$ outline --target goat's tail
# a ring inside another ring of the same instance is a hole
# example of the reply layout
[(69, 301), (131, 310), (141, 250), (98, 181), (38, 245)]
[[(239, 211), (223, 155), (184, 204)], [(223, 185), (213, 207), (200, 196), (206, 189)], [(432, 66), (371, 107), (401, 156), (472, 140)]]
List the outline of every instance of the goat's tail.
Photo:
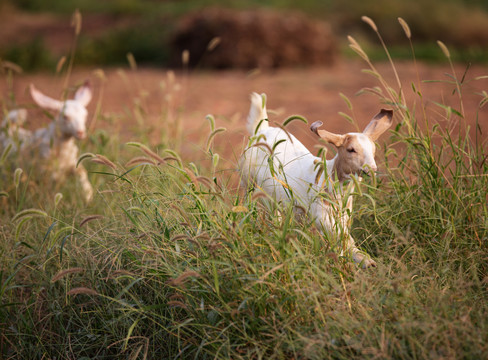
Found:
[(13, 127), (22, 126), (25, 122), (27, 118), (27, 110), (23, 109), (16, 109), (18, 110), (13, 110), (9, 112), (5, 118), (3, 120), (1, 124), (1, 127), (5, 127), (8, 125)]
[(248, 132), (252, 135), (256, 133), (257, 131), (265, 129), (268, 127), (268, 118), (266, 108), (266, 95), (262, 94), (260, 95), (254, 92), (250, 95), (251, 103), (250, 110), (247, 119), (247, 128)]

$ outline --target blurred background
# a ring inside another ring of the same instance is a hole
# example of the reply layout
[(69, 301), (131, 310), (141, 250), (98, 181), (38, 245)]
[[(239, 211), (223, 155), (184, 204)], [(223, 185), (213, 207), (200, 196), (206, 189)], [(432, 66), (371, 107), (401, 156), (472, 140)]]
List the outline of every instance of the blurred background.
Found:
[[(315, 66), (327, 66), (340, 59), (354, 56), (347, 46), (347, 35), (352, 35), (360, 42), (373, 60), (384, 59), (384, 52), (378, 47), (374, 32), (359, 18), (365, 14), (375, 21), (394, 58), (412, 58), (408, 41), (396, 18), (401, 16), (410, 26), (418, 59), (434, 62), (444, 59), (436, 44), (437, 39), (448, 45), (454, 60), (488, 63), (488, 0), (378, 0), (374, 1), (348, 0), (162, 0), (0, 0), (0, 58), (17, 64), (27, 71), (54, 69), (58, 61), (74, 43), (74, 33), (71, 24), (73, 11), (78, 8), (82, 16), (82, 29), (76, 44), (76, 65), (109, 66), (127, 63), (127, 53), (132, 53), (138, 64), (159, 67), (181, 67), (181, 55), (184, 50), (189, 50), (188, 66), (192, 67), (213, 68), (265, 68)], [(221, 38), (217, 44), (211, 40), (217, 37)]]

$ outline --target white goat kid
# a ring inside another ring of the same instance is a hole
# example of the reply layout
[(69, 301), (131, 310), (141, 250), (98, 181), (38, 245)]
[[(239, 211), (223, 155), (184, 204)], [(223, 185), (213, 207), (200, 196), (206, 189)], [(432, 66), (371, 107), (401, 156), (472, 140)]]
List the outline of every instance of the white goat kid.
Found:
[(23, 109), (10, 112), (3, 126), (10, 122), (10, 127), (0, 140), (5, 148), (12, 140), (12, 135), (17, 134), (17, 138), (21, 152), (31, 151), (38, 154), (46, 160), (46, 164), (50, 166), (53, 180), (57, 182), (63, 182), (68, 174), (75, 173), (79, 178), (83, 191), (84, 201), (90, 202), (93, 196), (93, 189), (88, 179), (86, 170), (81, 164), (77, 167), (78, 148), (74, 140), (86, 138), (87, 105), (91, 101), (92, 93), (89, 85), (86, 81), (76, 92), (73, 99), (62, 101), (53, 99), (43, 94), (31, 84), (30, 89), (31, 96), (37, 105), (46, 110), (55, 110), (57, 114), (52, 122), (46, 127), (37, 130), (33, 133), (18, 126), (15, 121), (26, 117)]
[[(323, 123), (317, 122), (311, 125), (311, 129), (326, 141), (337, 147), (337, 155), (332, 159), (326, 161), (326, 169), (320, 169), (321, 158), (314, 156), (292, 135), (280, 128), (268, 126), (264, 94), (260, 95), (253, 93), (251, 97), (251, 106), (247, 121), (248, 132), (254, 136), (249, 147), (245, 150), (239, 162), (243, 185), (247, 186), (251, 183), (280, 202), (291, 202), (305, 208), (321, 232), (328, 234), (330, 238), (343, 239), (344, 250), (352, 255), (353, 260), (364, 268), (377, 265), (370, 257), (356, 247), (354, 240), (349, 234), (350, 216), (352, 209), (352, 191), (354, 187), (354, 181), (344, 182), (353, 175), (357, 175), (359, 181), (361, 175), (370, 171), (376, 171), (377, 167), (374, 158), (376, 148), (374, 142), (392, 123), (392, 110), (383, 110), (374, 117), (362, 133), (351, 133), (339, 135), (318, 129)], [(274, 149), (271, 155), (270, 149)]]
[(27, 111), (24, 109), (19, 109), (17, 110), (13, 110), (9, 112), (0, 125), (0, 144), (4, 150), (10, 145), (12, 149), (9, 151), (16, 152), (17, 150), (17, 144), (21, 144), (29, 141), (32, 137), (32, 132), (21, 127), (25, 123), (27, 116)]

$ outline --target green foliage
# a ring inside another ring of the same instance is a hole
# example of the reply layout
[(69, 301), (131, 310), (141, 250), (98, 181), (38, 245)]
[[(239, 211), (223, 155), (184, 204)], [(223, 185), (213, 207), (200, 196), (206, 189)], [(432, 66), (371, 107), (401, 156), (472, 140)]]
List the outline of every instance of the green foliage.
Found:
[[(357, 190), (353, 226), (355, 239), (378, 261), (378, 268), (362, 271), (312, 227), (311, 220), (295, 218), (292, 208), (277, 204), (260, 192), (237, 191), (234, 178), (214, 160), (219, 151), (214, 140), (224, 133), (209, 116), (209, 136), (202, 140), (202, 154), (208, 161), (195, 164), (179, 158), (177, 141), (169, 150), (166, 143), (156, 147), (139, 141), (121, 145), (116, 137), (100, 131), (90, 137), (83, 150), (92, 154), (83, 158), (97, 192), (94, 203), (84, 206), (74, 181), (55, 186), (33, 166), (9, 155), (0, 169), (0, 203), (0, 352), (4, 358), (246, 358), (362, 359), (367, 358), (482, 358), (488, 349), (488, 302), (487, 281), (488, 232), (486, 195), (488, 166), (486, 144), (476, 128), (470, 133), (464, 122), (466, 117), (462, 97), (466, 76), (459, 78), (452, 73), (449, 83), (460, 97), (456, 104), (438, 104), (438, 111), (427, 113), (420, 84), (387, 83), (358, 43), (351, 37), (352, 48), (370, 65), (368, 72), (378, 81), (377, 100), (395, 109), (397, 124), (384, 151), (384, 174), (364, 181)], [(414, 103), (407, 102), (403, 93), (410, 87), (416, 95)], [(487, 103), (488, 95), (481, 93), (480, 107)], [(113, 163), (91, 160), (104, 160), (95, 154), (102, 154)], [(353, 103), (345, 101), (351, 112)]]
[(81, 37), (79, 48), (77, 52), (77, 59), (78, 63), (103, 65), (124, 64), (127, 62), (127, 54), (131, 53), (139, 63), (149, 64), (161, 66), (168, 63), (169, 58), (168, 39), (168, 27), (161, 27), (161, 19), (150, 21), (146, 19), (135, 23), (132, 27), (109, 31), (101, 37), (95, 38)]
[[(365, 14), (375, 20), (384, 35), (385, 40), (391, 47), (391, 55), (396, 58), (407, 58), (409, 54), (405, 47), (407, 42), (401, 29), (397, 25), (395, 19), (400, 16), (412, 26), (413, 36), (418, 46), (417, 59), (432, 61), (440, 61), (438, 53), (432, 44), (440, 39), (451, 46), (455, 61), (488, 62), (488, 9), (486, 3), (478, 0), (419, 0), (415, 1), (389, 0), (380, 0), (372, 3), (361, 0), (319, 1), (308, 0), (299, 2), (284, 0), (250, 1), (238, 0), (227, 1), (215, 0), (194, 0), (186, 1), (118, 0), (105, 1), (85, 0), (19, 0), (12, 3), (20, 9), (35, 12), (47, 12), (69, 14), (78, 8), (82, 14), (102, 13), (117, 16), (124, 16), (129, 20), (126, 25), (92, 37), (82, 37), (77, 54), (77, 60), (85, 64), (109, 65), (122, 63), (129, 52), (133, 54), (139, 63), (168, 66), (169, 62), (169, 34), (183, 14), (211, 6), (218, 6), (239, 9), (272, 8), (280, 11), (297, 10), (330, 22), (335, 33), (339, 35), (340, 39), (349, 34), (364, 37), (363, 42), (367, 43), (373, 60), (384, 59), (381, 49), (377, 48), (373, 39), (365, 34), (365, 25), (358, 24), (358, 19)], [(39, 39), (33, 42), (2, 49), (1, 57), (20, 65), (26, 70), (53, 68), (53, 56)]]
[(17, 45), (10, 47), (0, 49), (0, 57), (16, 64), (22, 68), (31, 71), (49, 68), (53, 68), (55, 64), (55, 61), (49, 49), (45, 45), (41, 37), (37, 37), (27, 44)]

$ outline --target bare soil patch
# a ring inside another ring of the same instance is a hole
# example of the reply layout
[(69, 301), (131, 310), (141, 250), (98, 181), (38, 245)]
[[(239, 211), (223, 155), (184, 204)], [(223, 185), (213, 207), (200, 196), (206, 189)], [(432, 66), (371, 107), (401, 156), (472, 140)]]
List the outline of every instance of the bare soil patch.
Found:
[[(90, 79), (95, 91), (95, 97), (89, 107), (92, 115), (98, 102), (106, 120), (99, 120), (93, 125), (122, 134), (123, 139), (136, 141), (141, 131), (148, 133), (156, 143), (162, 130), (176, 133), (175, 127), (180, 124), (188, 155), (196, 148), (189, 143), (200, 144), (208, 132), (208, 124), (204, 115), (211, 114), (216, 116), (218, 126), (226, 127), (228, 132), (218, 136), (217, 141), (227, 149), (229, 159), (240, 152), (247, 136), (245, 132), (245, 120), (249, 105), (249, 94), (253, 91), (266, 93), (268, 97), (268, 108), (275, 110), (269, 120), (281, 122), (291, 114), (301, 114), (310, 122), (321, 120), (329, 131), (340, 133), (359, 130), (337, 113), (344, 112), (354, 118), (361, 130), (380, 109), (392, 107), (387, 104), (381, 104), (377, 96), (367, 93), (357, 96), (360, 89), (378, 86), (376, 78), (362, 72), (363, 64), (352, 61), (343, 61), (329, 68), (312, 68), (253, 73), (235, 71), (176, 73), (174, 77), (168, 75), (168, 71), (159, 69), (140, 69), (136, 71), (115, 69), (105, 69), (106, 82), (101, 82), (92, 69), (75, 69), (67, 83), (71, 85)], [(398, 63), (397, 67), (402, 84), (402, 89), (418, 119), (424, 119), (422, 112), (422, 101), (426, 104), (426, 115), (431, 125), (446, 112), (435, 103), (448, 104), (460, 112), (460, 101), (453, 84), (442, 82), (423, 82), (422, 80), (451, 81), (449, 65), (433, 66), (419, 64), (417, 69), (410, 63)], [(486, 106), (477, 114), (478, 105), (482, 98), (481, 91), (488, 88), (487, 79), (471, 80), (486, 73), (486, 68), (474, 65), (468, 71), (463, 88), (463, 100), (467, 123), (474, 135), (477, 117), (482, 135), (488, 132), (488, 110)], [(28, 84), (33, 83), (48, 95), (60, 98), (67, 78), (50, 74), (16, 75), (11, 90), (20, 106), (30, 106), (32, 102), (27, 91)], [(295, 121), (288, 129), (310, 148), (318, 142), (305, 124)], [(398, 91), (391, 67), (387, 63), (376, 66), (393, 87)], [(9, 89), (5, 76), (0, 83), (1, 98), (6, 101)], [(466, 66), (458, 65), (454, 68), (458, 79), (462, 77)], [(31, 117), (29, 126), (37, 127), (44, 121)], [(349, 110), (340, 93), (348, 97), (354, 108)], [(144, 110), (138, 121), (133, 111), (137, 106)], [(448, 128), (464, 125), (442, 122), (441, 126)], [(412, 84), (422, 93), (422, 98), (413, 92)], [(403, 120), (396, 115), (393, 122), (397, 123)]]

